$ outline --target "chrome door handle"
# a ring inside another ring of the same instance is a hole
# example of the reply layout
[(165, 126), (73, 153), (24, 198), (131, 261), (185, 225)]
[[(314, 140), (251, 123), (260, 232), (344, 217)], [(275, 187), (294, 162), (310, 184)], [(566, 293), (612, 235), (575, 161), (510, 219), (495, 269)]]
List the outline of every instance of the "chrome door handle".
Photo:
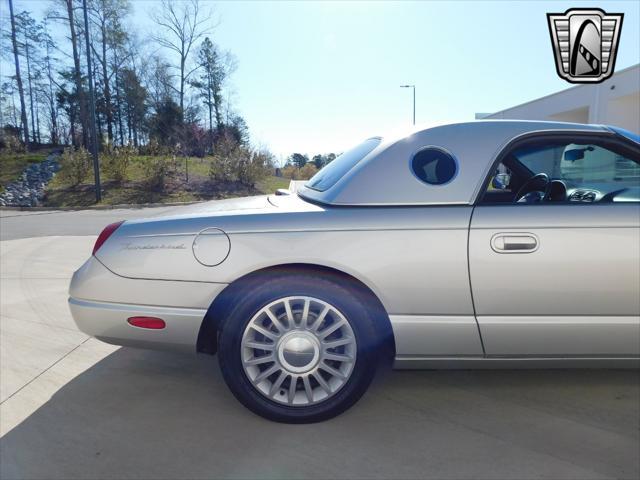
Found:
[(491, 246), (494, 251), (498, 253), (531, 253), (537, 250), (539, 246), (539, 240), (534, 234), (526, 233), (500, 233), (493, 236), (491, 240)]

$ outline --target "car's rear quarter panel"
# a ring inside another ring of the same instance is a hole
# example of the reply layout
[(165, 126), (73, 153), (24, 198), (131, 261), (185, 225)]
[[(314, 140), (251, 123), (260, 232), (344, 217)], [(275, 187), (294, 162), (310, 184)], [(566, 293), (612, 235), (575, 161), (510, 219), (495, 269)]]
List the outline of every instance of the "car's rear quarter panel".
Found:
[[(280, 212), (275, 208), (267, 213), (201, 217), (174, 218), (169, 220), (124, 224), (97, 254), (98, 259), (118, 275), (129, 278), (201, 282), (230, 283), (248, 273), (271, 266), (300, 263), (330, 267), (354, 276), (368, 286), (379, 298), (389, 314), (473, 315), (467, 267), (467, 236), (471, 207), (460, 206), (401, 208), (326, 208), (301, 206), (297, 208), (305, 210)], [(192, 245), (197, 233), (211, 226), (223, 230), (230, 238), (231, 248), (227, 259), (218, 266), (204, 266), (193, 256)]]

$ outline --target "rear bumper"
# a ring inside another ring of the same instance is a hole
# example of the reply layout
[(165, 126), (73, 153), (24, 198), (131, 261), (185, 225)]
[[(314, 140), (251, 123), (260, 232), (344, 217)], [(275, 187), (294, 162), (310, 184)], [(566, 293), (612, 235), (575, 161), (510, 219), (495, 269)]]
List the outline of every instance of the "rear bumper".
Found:
[[(82, 300), (70, 297), (69, 306), (76, 325), (83, 332), (98, 339), (111, 344), (136, 347), (187, 351), (195, 353), (197, 337), (207, 310), (199, 309), (163, 307), (122, 304)], [(161, 330), (151, 330), (132, 326), (126, 320), (133, 316), (149, 316), (161, 318), (165, 321), (166, 327)]]
[[(213, 301), (227, 285), (220, 283), (135, 279), (123, 277), (115, 274), (105, 267), (99, 260), (92, 256), (74, 273), (69, 289), (69, 306), (75, 322), (80, 330), (103, 341), (114, 344), (146, 348), (184, 350), (195, 353), (199, 331), (208, 309)], [(162, 318), (167, 326), (161, 330), (151, 330), (132, 326), (126, 320), (133, 316), (148, 316)]]

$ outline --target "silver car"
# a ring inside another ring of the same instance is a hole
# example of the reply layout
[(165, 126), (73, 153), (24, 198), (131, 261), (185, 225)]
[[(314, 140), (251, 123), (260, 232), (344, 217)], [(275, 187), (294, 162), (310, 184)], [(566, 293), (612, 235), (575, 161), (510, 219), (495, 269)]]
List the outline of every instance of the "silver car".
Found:
[(549, 122), (487, 121), (442, 126), (414, 132), (402, 138), (369, 138), (325, 167), (296, 193), (199, 204), (179, 216), (131, 221), (110, 225), (100, 234), (91, 257), (72, 277), (69, 304), (79, 329), (108, 343), (218, 354), (222, 373), (233, 394), (249, 409), (271, 420), (297, 423), (319, 421), (342, 413), (363, 395), (380, 363), (392, 359), (396, 368), (638, 367), (640, 360), (640, 141), (634, 134), (610, 127)]

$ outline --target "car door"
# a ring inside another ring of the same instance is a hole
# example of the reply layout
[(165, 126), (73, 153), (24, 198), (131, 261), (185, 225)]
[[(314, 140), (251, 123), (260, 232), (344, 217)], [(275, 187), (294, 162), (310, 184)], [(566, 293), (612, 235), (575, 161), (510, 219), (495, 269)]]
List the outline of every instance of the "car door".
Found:
[[(640, 355), (640, 172), (638, 147), (612, 135), (547, 135), (528, 138), (513, 145), (502, 156), (510, 172), (528, 172), (528, 176), (545, 173), (552, 181), (527, 188), (526, 175), (513, 179), (514, 188), (509, 202), (491, 200), (501, 198), (486, 192), (475, 208), (470, 227), (469, 250), (470, 275), (475, 311), (486, 354), (492, 356), (593, 357), (634, 357)], [(487, 189), (508, 188), (502, 178)]]

